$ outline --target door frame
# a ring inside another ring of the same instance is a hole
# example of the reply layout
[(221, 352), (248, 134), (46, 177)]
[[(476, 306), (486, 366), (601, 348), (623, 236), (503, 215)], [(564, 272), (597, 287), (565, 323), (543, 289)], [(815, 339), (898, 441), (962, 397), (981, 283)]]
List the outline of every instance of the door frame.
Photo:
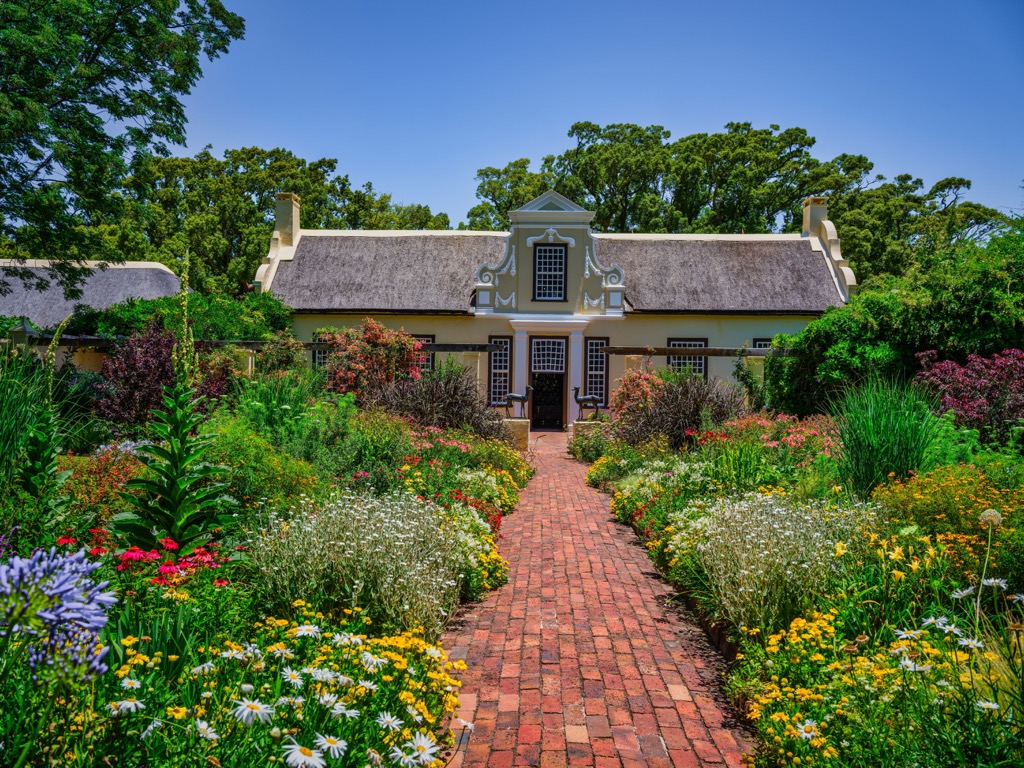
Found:
[[(531, 384), (534, 373), (532, 368), (533, 348), (533, 339), (555, 339), (562, 340), (564, 344), (563, 370), (560, 375), (562, 376), (562, 422), (563, 430), (570, 423), (568, 419), (569, 413), (567, 396), (569, 380), (569, 337), (564, 335), (550, 334), (529, 334), (527, 348), (527, 383)], [(531, 417), (533, 404), (531, 393), (530, 409)]]

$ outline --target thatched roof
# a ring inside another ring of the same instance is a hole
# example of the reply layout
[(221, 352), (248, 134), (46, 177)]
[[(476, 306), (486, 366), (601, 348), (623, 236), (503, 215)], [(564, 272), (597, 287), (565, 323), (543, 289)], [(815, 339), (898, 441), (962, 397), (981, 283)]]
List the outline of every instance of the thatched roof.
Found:
[(287, 305), (300, 312), (363, 312), (378, 311), (468, 314), (478, 268), (484, 263), (499, 263), (504, 254), (506, 233), (484, 233), (453, 231), (304, 231), (292, 260), (281, 260), (271, 288)]
[[(65, 299), (61, 287), (52, 282), (48, 290), (38, 291), (26, 286), (19, 277), (5, 277), (11, 291), (0, 297), (0, 315), (24, 317), (41, 328), (53, 328), (73, 312), (76, 305), (86, 305), (95, 309), (103, 309), (130, 298), (153, 299), (176, 294), (180, 289), (179, 279), (165, 265), (148, 262), (127, 262), (120, 265), (111, 265), (105, 269), (96, 269), (83, 285), (81, 298), (70, 301)], [(46, 277), (46, 269), (38, 262), (28, 262), (27, 269), (40, 277)], [(0, 276), (4, 265), (0, 263)], [(91, 262), (85, 266), (96, 267)]]
[(815, 314), (843, 303), (823, 253), (811, 249), (811, 239), (797, 235), (675, 235), (595, 234), (598, 258), (605, 266), (618, 265), (624, 270), (627, 301), (634, 312), (687, 313), (776, 313)]

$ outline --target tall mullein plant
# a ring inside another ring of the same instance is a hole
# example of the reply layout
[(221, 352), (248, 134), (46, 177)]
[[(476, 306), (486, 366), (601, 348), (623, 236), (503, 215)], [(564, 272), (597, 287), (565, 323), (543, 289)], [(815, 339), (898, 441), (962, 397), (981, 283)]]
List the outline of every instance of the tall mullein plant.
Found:
[[(157, 441), (138, 448), (139, 458), (148, 470), (142, 477), (125, 483), (125, 488), (139, 493), (121, 492), (122, 497), (132, 506), (132, 511), (115, 518), (114, 529), (132, 544), (148, 549), (155, 548), (161, 538), (170, 538), (179, 544), (182, 555), (210, 540), (214, 529), (224, 521), (227, 512), (237, 504), (226, 492), (227, 486), (221, 480), (225, 468), (202, 462), (213, 441), (212, 437), (199, 432), (205, 420), (201, 410), (202, 398), (196, 396), (194, 386), (198, 368), (198, 360), (188, 319), (188, 277), (182, 279), (178, 339), (173, 355), (176, 382), (164, 390), (163, 407), (154, 410), (151, 431)], [(183, 274), (187, 275), (188, 258)]]

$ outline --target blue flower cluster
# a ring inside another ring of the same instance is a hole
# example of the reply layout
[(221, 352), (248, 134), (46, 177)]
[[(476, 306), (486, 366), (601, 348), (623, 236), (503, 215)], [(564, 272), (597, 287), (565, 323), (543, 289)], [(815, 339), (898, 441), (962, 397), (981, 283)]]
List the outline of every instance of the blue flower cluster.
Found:
[(112, 591), (104, 591), (109, 582), (95, 583), (90, 576), (100, 565), (86, 560), (84, 550), (71, 554), (58, 554), (54, 548), (49, 551), (38, 551), (31, 558), (12, 557), (9, 563), (0, 565), (0, 639), (7, 641), (0, 644), (8, 650), (13, 643), (26, 649), (34, 682), (42, 676), (47, 679), (81, 680), (99, 676), (107, 670), (104, 659), (109, 649), (103, 646), (99, 634), (107, 622), (106, 610), (117, 601)]

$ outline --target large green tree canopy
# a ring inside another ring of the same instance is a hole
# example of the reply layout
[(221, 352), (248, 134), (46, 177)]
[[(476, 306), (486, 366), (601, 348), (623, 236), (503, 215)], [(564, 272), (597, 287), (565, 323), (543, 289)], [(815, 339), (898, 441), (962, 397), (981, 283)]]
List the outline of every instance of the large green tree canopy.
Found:
[(346, 176), (336, 174), (337, 160), (324, 158), (309, 162), (286, 150), (249, 147), (225, 152), (222, 159), (214, 156), (208, 147), (191, 158), (152, 157), (138, 164), (136, 174), (125, 182), (125, 215), (106, 231), (115, 249), (126, 259), (162, 262), (180, 274), (184, 253), (189, 252), (190, 286), (204, 293), (242, 294), (247, 290), (262, 259), (267, 255), (274, 222), (275, 194), (282, 191), (295, 192), (301, 199), (301, 226), (319, 229), (448, 229), (450, 224), (446, 214), (433, 214), (428, 206), (395, 204), (389, 195), (375, 192), (371, 183), (354, 189)]
[(201, 59), (217, 57), (244, 34), (244, 21), (218, 0), (0, 0), (0, 235), (7, 257), (63, 259), (53, 276), (69, 291), (81, 276), (80, 261), (91, 258), (116, 260), (119, 256), (98, 225), (111, 222), (122, 212), (124, 197), (115, 194), (132, 167), (149, 153), (165, 153), (170, 145), (183, 143), (186, 118), (181, 99), (201, 77)]
[(523, 157), (502, 167), (487, 167), (477, 173), (479, 204), (468, 212), (469, 229), (499, 230), (509, 228), (508, 213), (548, 189), (554, 189), (595, 212), (594, 227), (601, 231), (672, 233), (756, 233), (799, 231), (802, 221), (801, 201), (814, 194), (830, 197), (830, 217), (839, 229), (844, 251), (862, 282), (873, 275), (901, 275), (916, 265), (919, 254), (944, 243), (981, 242), (1006, 221), (997, 211), (963, 199), (971, 182), (955, 177), (941, 180), (926, 192), (922, 181), (904, 174), (891, 181), (871, 174), (874, 165), (863, 155), (843, 154), (826, 161), (812, 155), (815, 140), (802, 128), (754, 128), (751, 123), (729, 123), (721, 133), (687, 135), (673, 141), (663, 126), (573, 124), (568, 135), (576, 144), (558, 155), (544, 157), (537, 172), (532, 170), (530, 160)]

